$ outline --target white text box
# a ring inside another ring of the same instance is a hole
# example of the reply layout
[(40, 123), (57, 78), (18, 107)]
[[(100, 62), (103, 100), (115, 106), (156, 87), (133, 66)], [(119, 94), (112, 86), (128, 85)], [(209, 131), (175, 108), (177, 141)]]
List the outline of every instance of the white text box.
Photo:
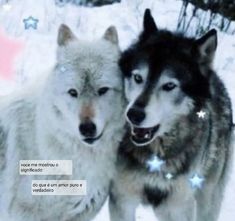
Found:
[(84, 180), (32, 180), (32, 187), (31, 192), (32, 190), (32, 195), (79, 195), (81, 196), (86, 195), (86, 181)]
[(70, 160), (20, 160), (19, 171), (21, 176), (22, 175), (72, 175), (72, 161)]

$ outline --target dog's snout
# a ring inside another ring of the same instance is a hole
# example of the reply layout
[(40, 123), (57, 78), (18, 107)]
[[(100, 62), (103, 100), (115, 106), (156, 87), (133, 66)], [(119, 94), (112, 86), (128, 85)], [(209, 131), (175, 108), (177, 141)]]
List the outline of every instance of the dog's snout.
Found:
[(130, 121), (134, 124), (138, 125), (139, 124), (144, 120), (145, 116), (146, 116), (144, 111), (142, 109), (138, 108), (130, 108), (128, 112), (127, 111), (127, 116)]
[(79, 129), (82, 135), (86, 137), (94, 137), (96, 133), (96, 126), (93, 122), (89, 121), (87, 122), (81, 123), (79, 127)]

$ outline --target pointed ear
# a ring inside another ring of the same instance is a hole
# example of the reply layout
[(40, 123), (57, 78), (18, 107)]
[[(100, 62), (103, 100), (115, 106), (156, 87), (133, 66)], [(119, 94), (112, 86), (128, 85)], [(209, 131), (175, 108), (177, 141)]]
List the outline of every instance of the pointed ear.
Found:
[(155, 23), (154, 18), (152, 17), (150, 9), (146, 9), (144, 14), (144, 18), (143, 23), (144, 33), (148, 35), (153, 33), (157, 31), (157, 27)]
[(64, 24), (63, 24), (61, 25), (60, 25), (58, 33), (57, 42), (59, 46), (64, 46), (69, 42), (73, 40), (77, 39), (73, 33), (70, 29), (69, 27)]
[(196, 40), (196, 46), (199, 54), (199, 58), (201, 62), (206, 63), (211, 63), (213, 60), (217, 46), (217, 31), (214, 29), (213, 29), (208, 32), (202, 37), (200, 39)]
[(110, 26), (105, 32), (103, 36), (104, 39), (116, 45), (118, 45), (119, 41), (118, 38), (118, 34), (116, 29), (115, 26)]

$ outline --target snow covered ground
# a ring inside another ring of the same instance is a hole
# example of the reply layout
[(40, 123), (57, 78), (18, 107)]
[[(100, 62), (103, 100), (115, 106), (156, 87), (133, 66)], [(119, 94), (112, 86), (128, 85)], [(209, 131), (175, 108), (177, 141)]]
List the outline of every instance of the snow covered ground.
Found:
[[(20, 58), (17, 59), (15, 67), (16, 75), (14, 81), (7, 81), (0, 78), (0, 94), (3, 95), (11, 92), (23, 86), (32, 79), (34, 79), (53, 65), (55, 60), (56, 38), (58, 27), (61, 23), (66, 23), (76, 32), (80, 39), (92, 39), (101, 36), (106, 28), (110, 25), (114, 25), (118, 28), (121, 49), (126, 48), (137, 35), (141, 29), (142, 25), (142, 16), (145, 8), (151, 8), (156, 21), (159, 27), (175, 30), (179, 13), (181, 6), (181, 1), (173, 0), (124, 0), (120, 3), (99, 8), (91, 8), (77, 7), (70, 5), (63, 7), (59, 7), (54, 4), (55, 0), (42, 0), (38, 1), (32, 0), (10, 0), (11, 10), (4, 10), (0, 5), (0, 29), (3, 29), (10, 35), (25, 43), (25, 48)], [(215, 68), (225, 83), (227, 87), (233, 102), (233, 109), (235, 109), (235, 37), (224, 33), (219, 33), (219, 45), (215, 62)], [(235, 165), (231, 172), (231, 177), (226, 192), (219, 221), (235, 221), (235, 211), (234, 207), (235, 203)], [(138, 207), (136, 218), (140, 221), (156, 221), (150, 208)], [(23, 19), (30, 16), (39, 19), (37, 30), (24, 30)], [(108, 214), (107, 203), (102, 210), (97, 216), (94, 221), (109, 221)], [(4, 1), (0, 0), (0, 4)]]

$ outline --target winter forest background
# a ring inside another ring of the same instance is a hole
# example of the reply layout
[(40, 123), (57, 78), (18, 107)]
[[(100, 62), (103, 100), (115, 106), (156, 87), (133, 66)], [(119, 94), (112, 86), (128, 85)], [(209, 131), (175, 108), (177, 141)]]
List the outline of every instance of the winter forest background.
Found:
[[(150, 8), (157, 24), (161, 28), (165, 28), (175, 31), (183, 32), (187, 35), (192, 36), (199, 36), (212, 28), (218, 29), (218, 47), (214, 65), (215, 69), (223, 80), (230, 94), (233, 104), (233, 110), (235, 110), (235, 0), (0, 0), (0, 41), (2, 34), (9, 37), (13, 41), (21, 45), (21, 50), (14, 62), (14, 67), (12, 72), (7, 76), (2, 73), (0, 68), (0, 95), (2, 96), (23, 87), (29, 82), (48, 70), (54, 64), (55, 58), (56, 43), (57, 31), (60, 24), (64, 23), (71, 27), (80, 39), (93, 39), (101, 36), (106, 28), (111, 25), (115, 25), (118, 31), (121, 50), (125, 49), (135, 39), (142, 28), (142, 19), (145, 8)], [(235, 221), (235, 167), (233, 166), (228, 187), (225, 196), (219, 221)], [(149, 207), (139, 207), (136, 216), (138, 221), (157, 221)], [(36, 28), (31, 28), (27, 29), (24, 25), (23, 20), (31, 16), (38, 20)], [(107, 203), (94, 221), (109, 221)], [(0, 66), (6, 61), (1, 56), (1, 41), (0, 44)]]

